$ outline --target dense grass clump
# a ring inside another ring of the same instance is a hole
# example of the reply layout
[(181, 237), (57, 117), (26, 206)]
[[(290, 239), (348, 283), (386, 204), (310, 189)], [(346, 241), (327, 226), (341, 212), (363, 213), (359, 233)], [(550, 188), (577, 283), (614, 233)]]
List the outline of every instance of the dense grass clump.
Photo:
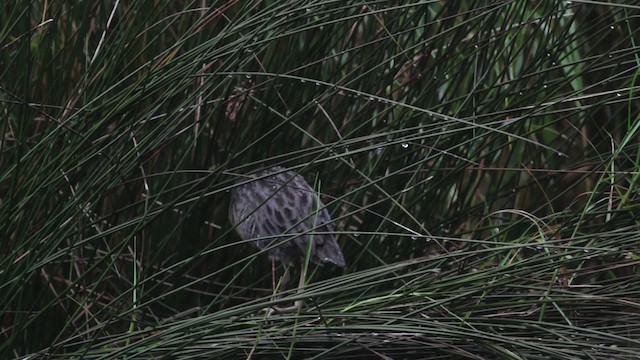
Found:
[[(0, 358), (229, 358), (632, 359), (640, 348), (640, 165), (638, 89), (640, 8), (632, 2), (512, 1), (319, 2), (315, 1), (39, 1), (16, 0), (2, 6), (0, 26)], [(274, 304), (269, 258), (235, 235), (226, 215), (235, 175), (277, 164), (304, 174), (332, 213), (348, 267), (312, 266), (303, 293), (290, 289), (274, 302), (284, 306), (302, 298), (308, 306), (300, 313), (264, 315), (260, 310)]]

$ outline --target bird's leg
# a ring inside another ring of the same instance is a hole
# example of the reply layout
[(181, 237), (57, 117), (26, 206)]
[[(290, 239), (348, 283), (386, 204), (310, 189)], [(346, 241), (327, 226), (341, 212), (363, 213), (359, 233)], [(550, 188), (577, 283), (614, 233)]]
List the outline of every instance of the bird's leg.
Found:
[(278, 292), (283, 292), (287, 289), (290, 279), (290, 274), (289, 267), (287, 264), (283, 264), (284, 270), (284, 272), (281, 278), (280, 283), (278, 288)]
[(275, 263), (275, 259), (272, 258), (271, 260), (272, 268), (272, 289), (275, 295), (276, 289), (276, 272)]
[[(305, 304), (303, 300), (296, 300), (292, 306), (284, 307), (273, 307), (269, 309), (268, 316), (275, 312), (283, 313), (292, 312), (297, 312), (301, 310)], [(297, 294), (300, 294), (304, 289), (308, 264), (302, 259), (301, 266), (300, 277), (297, 290)], [(289, 276), (287, 274), (287, 282)]]
[[(278, 284), (276, 284), (275, 277), (276, 279), (275, 271), (275, 260), (272, 260), (272, 276), (273, 294), (271, 300), (273, 302), (277, 301), (280, 297), (279, 294), (285, 291), (288, 285), (290, 278), (289, 264), (285, 262), (282, 263), (284, 270), (284, 272)], [(293, 307), (287, 307), (283, 308), (274, 306), (261, 310), (267, 313), (267, 316), (269, 316), (275, 312), (290, 312)]]
[[(307, 262), (306, 264), (304, 260), (302, 261), (301, 262), (301, 267), (299, 283), (298, 285), (297, 292), (299, 295), (302, 291), (303, 292), (306, 280), (306, 276), (307, 270), (309, 264)], [(304, 300), (296, 300), (294, 304), (294, 307), (296, 311), (297, 311), (301, 310), (304, 305)]]
[(276, 282), (276, 270), (275, 259), (272, 259), (272, 287), (273, 295), (272, 300), (277, 300), (278, 298), (277, 293), (285, 291), (287, 286), (290, 279), (289, 269), (287, 264), (283, 263), (284, 271), (280, 281)]

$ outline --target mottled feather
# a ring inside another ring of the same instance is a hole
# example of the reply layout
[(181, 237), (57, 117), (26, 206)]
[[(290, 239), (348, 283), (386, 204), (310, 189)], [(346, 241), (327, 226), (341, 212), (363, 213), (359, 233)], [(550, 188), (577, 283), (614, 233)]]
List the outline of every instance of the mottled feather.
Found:
[[(278, 166), (256, 172), (239, 179), (236, 186), (231, 191), (231, 199), (229, 211), (230, 221), (242, 239), (255, 239), (252, 244), (261, 249), (266, 247), (274, 241), (280, 244), (268, 251), (269, 256), (286, 264), (305, 257), (310, 243), (311, 259), (315, 262), (331, 262), (341, 267), (345, 267), (345, 260), (336, 239), (330, 216), (317, 194), (299, 174)], [(284, 238), (279, 235), (285, 235), (288, 240), (283, 243)]]

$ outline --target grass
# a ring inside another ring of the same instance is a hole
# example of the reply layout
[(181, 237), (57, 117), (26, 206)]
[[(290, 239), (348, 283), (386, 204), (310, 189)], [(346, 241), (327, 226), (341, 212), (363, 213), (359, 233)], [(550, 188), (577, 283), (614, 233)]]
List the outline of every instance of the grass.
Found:
[[(638, 7), (632, 2), (602, 3), (542, 1), (371, 2), (235, 1), (213, 4), (182, 1), (130, 2), (16, 1), (0, 12), (0, 219), (0, 358), (357, 358), (506, 359), (634, 359), (640, 346), (639, 218), (638, 21)], [(300, 313), (265, 316), (259, 311), (271, 304), (271, 268), (267, 256), (236, 237), (226, 216), (233, 175), (271, 164), (298, 170), (320, 191), (334, 218), (348, 266), (343, 271), (332, 266), (310, 267), (312, 280), (300, 295), (290, 289), (277, 301), (284, 306), (303, 298), (308, 308)]]

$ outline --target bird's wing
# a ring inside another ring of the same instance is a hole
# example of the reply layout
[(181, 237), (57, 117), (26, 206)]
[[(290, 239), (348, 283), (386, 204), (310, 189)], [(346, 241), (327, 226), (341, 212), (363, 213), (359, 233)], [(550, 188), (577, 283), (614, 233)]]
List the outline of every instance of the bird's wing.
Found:
[(320, 200), (315, 194), (310, 203), (318, 205), (307, 210), (308, 216), (305, 220), (296, 226), (296, 232), (308, 234), (295, 239), (296, 244), (302, 252), (303, 256), (307, 254), (308, 239), (314, 239), (311, 242), (311, 256), (314, 261), (331, 262), (341, 267), (345, 266), (344, 258), (341, 250), (336, 240), (334, 230), (329, 213)]

